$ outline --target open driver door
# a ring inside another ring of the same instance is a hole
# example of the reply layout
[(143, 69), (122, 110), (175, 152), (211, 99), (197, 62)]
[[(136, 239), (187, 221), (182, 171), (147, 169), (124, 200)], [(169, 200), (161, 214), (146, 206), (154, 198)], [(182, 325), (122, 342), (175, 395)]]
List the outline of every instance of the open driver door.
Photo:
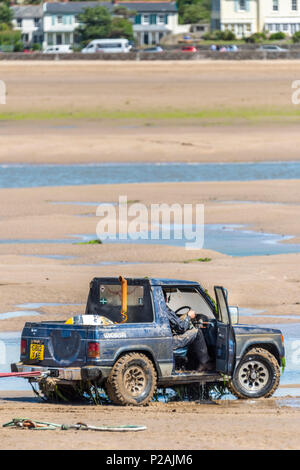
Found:
[(217, 326), (216, 360), (216, 370), (224, 374), (229, 375), (233, 372), (235, 361), (235, 351), (236, 347), (234, 330), (232, 326), (230, 312), (228, 307), (226, 291), (223, 287), (215, 286), (214, 288), (218, 311)]

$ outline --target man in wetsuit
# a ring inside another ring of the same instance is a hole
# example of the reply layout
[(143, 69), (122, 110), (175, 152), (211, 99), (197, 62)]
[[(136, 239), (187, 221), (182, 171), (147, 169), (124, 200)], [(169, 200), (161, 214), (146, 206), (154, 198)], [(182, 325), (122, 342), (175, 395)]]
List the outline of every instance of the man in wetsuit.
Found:
[(173, 337), (173, 350), (180, 348), (188, 347), (189, 355), (192, 356), (196, 365), (196, 369), (199, 373), (205, 370), (212, 370), (214, 366), (208, 353), (207, 347), (204, 336), (201, 329), (197, 329), (193, 326), (192, 321), (196, 316), (195, 312), (191, 308), (188, 312), (184, 319), (180, 319), (178, 315), (167, 306), (167, 293), (163, 290), (166, 305), (166, 309)]

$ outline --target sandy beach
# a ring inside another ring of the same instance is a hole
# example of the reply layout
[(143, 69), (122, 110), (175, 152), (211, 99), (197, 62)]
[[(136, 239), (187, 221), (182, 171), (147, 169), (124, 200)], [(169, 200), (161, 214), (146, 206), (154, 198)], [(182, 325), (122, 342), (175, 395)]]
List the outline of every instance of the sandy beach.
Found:
[[(0, 107), (0, 165), (11, 164), (55, 164), (119, 162), (229, 162), (298, 161), (300, 141), (298, 107), (291, 104), (291, 82), (300, 77), (300, 62), (187, 62), (168, 62), (142, 63), (96, 62), (86, 63), (43, 62), (9, 63), (0, 61), (0, 78), (7, 84), (7, 104)], [(119, 196), (126, 195), (130, 205), (138, 201), (148, 207), (156, 203), (204, 204), (205, 224), (236, 225), (238, 230), (289, 237), (284, 244), (300, 243), (300, 184), (298, 179), (250, 181), (113, 184), (0, 189), (0, 332), (21, 332), (25, 321), (65, 320), (74, 314), (84, 313), (90, 280), (94, 277), (111, 276), (178, 278), (197, 281), (212, 293), (214, 284), (228, 287), (230, 304), (264, 313), (260, 316), (242, 315), (243, 323), (288, 325), (300, 322), (300, 253), (242, 256), (234, 256), (212, 249), (188, 251), (183, 247), (154, 244), (117, 244), (81, 245), (79, 236), (96, 236), (96, 203), (118, 203)], [(21, 415), (60, 423), (84, 421), (90, 424), (146, 424), (148, 429), (131, 437), (125, 434), (93, 434), (74, 431), (45, 431), (38, 440), (32, 439), (31, 432), (0, 428), (1, 448), (10, 449), (100, 449), (243, 449), (299, 449), (299, 406), (275, 399), (243, 402), (230, 400), (211, 405), (188, 403), (154, 403), (142, 409), (107, 406), (44, 404), (26, 392), (0, 391), (0, 424)], [(24, 315), (1, 319), (1, 314), (22, 311), (22, 305), (32, 303), (62, 303), (59, 307), (48, 305), (37, 307), (38, 316)]]

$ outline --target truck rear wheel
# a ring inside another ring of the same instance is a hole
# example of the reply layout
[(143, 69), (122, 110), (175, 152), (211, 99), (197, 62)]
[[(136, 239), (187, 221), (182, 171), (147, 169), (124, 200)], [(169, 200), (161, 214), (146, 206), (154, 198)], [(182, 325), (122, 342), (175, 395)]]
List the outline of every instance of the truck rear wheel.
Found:
[(232, 380), (230, 381), (229, 388), (232, 393), (239, 398), (243, 399), (252, 398), (259, 398), (263, 397), (268, 398), (272, 396), (278, 387), (280, 379), (280, 367), (275, 357), (267, 350), (260, 348), (255, 348), (248, 351), (242, 359), (234, 373)]
[(128, 353), (118, 359), (113, 368), (106, 382), (106, 392), (109, 398), (114, 404), (121, 405), (145, 405), (151, 401), (155, 392), (157, 384), (157, 376), (156, 371), (152, 362), (146, 355), (139, 353)]

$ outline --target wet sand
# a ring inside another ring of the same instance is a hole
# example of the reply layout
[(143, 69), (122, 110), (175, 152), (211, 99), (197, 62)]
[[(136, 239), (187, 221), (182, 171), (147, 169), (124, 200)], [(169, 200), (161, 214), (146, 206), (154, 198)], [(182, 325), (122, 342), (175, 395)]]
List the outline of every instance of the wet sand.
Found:
[(289, 407), (289, 400), (278, 399), (239, 401), (220, 401), (216, 404), (207, 405), (192, 403), (152, 403), (146, 408), (106, 406), (74, 406), (41, 403), (24, 392), (16, 392), (9, 394), (1, 391), (0, 400), (0, 408), (1, 424), (8, 422), (15, 417), (23, 417), (61, 424), (74, 424), (82, 422), (92, 425), (119, 425), (131, 424), (147, 426), (147, 430), (133, 433), (115, 433), (88, 431), (61, 430), (37, 431), (4, 428), (0, 428), (1, 449), (64, 449), (132, 450), (143, 449), (196, 450), (231, 449), (299, 449), (299, 407)]

